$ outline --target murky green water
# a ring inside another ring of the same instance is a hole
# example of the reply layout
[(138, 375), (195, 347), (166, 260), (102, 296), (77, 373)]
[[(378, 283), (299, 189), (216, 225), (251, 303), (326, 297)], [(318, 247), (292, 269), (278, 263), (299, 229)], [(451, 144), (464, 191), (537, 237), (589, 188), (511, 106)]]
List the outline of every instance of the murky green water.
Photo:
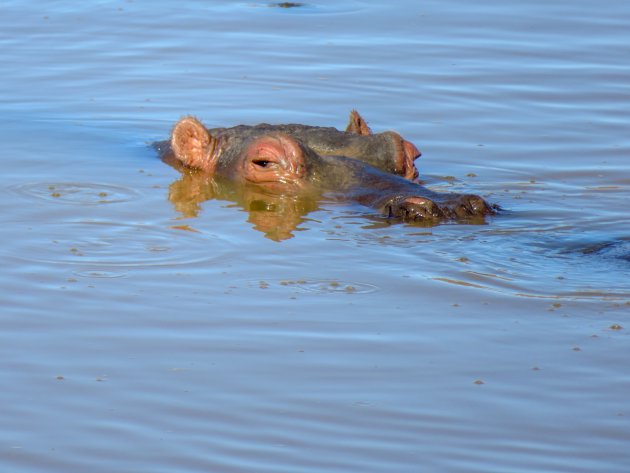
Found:
[[(0, 461), (3, 471), (230, 472), (627, 472), (630, 431), (630, 237), (629, 40), (627, 3), (553, 2), (514, 3), (314, 1), (294, 8), (269, 8), (266, 2), (144, 2), (138, 0), (84, 4), (11, 1), (0, 6), (1, 129), (0, 180), (2, 230), (0, 290)], [(343, 127), (352, 108), (358, 108), (375, 131), (395, 129), (424, 151), (418, 163), (422, 181), (432, 189), (479, 193), (506, 210), (483, 225), (443, 225), (431, 228), (385, 223), (370, 210), (351, 203), (319, 202), (281, 242), (265, 237), (266, 229), (237, 203), (219, 198), (196, 203), (193, 210), (169, 199), (180, 173), (158, 160), (148, 143), (166, 138), (175, 120), (192, 113), (211, 126), (260, 123), (299, 123)]]

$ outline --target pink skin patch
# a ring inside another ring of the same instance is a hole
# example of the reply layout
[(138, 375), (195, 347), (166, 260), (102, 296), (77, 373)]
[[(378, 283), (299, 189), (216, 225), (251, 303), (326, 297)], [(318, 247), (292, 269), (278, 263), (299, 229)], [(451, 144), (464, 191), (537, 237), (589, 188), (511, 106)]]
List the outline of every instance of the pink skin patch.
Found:
[(423, 205), (427, 204), (428, 200), (424, 198), (418, 197), (409, 197), (405, 199), (406, 204), (407, 203), (417, 205)]
[(294, 186), (300, 188), (304, 187), (306, 168), (303, 150), (295, 140), (287, 135), (279, 134), (259, 138), (249, 145), (246, 151), (242, 166), (242, 176), (249, 182), (263, 185), (268, 188), (276, 188), (285, 190), (289, 187)]

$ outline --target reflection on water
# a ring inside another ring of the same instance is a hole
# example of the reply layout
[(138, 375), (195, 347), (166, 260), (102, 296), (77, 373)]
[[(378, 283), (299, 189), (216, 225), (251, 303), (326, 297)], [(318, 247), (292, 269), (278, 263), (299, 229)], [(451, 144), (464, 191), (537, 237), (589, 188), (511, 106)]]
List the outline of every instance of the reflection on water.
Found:
[(212, 199), (231, 202), (248, 213), (248, 221), (257, 230), (264, 233), (265, 237), (275, 241), (281, 241), (294, 237), (293, 232), (299, 229), (299, 225), (304, 222), (308, 213), (319, 209), (319, 196), (306, 193), (292, 194), (275, 194), (255, 185), (238, 185), (233, 182), (217, 177), (210, 177), (206, 174), (192, 170), (183, 170), (181, 178), (172, 183), (169, 188), (168, 197), (176, 209), (185, 218), (198, 217), (202, 203)]

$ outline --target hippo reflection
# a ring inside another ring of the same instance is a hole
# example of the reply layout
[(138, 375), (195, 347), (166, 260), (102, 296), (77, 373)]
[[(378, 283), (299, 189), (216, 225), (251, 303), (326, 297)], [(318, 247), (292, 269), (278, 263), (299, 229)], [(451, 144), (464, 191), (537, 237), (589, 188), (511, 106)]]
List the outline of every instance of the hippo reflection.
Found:
[(174, 126), (170, 141), (155, 144), (164, 161), (181, 170), (185, 177), (172, 186), (170, 198), (185, 215), (190, 215), (199, 203), (210, 198), (219, 198), (234, 201), (249, 211), (254, 224), (267, 233), (265, 219), (272, 221), (275, 228), (282, 229), (277, 238), (282, 239), (310, 212), (317, 208), (318, 199), (350, 200), (379, 211), (385, 218), (434, 225), (444, 220), (483, 222), (483, 217), (494, 213), (494, 208), (477, 195), (434, 192), (412, 180), (418, 175), (413, 161), (421, 154), (416, 147), (394, 132), (373, 134), (359, 114), (352, 111), (346, 132), (331, 128), (296, 125), (262, 125), (207, 129), (197, 118), (185, 117)]
[(200, 209), (200, 204), (211, 199), (231, 202), (248, 212), (248, 220), (256, 230), (263, 232), (267, 238), (277, 241), (281, 241), (291, 238), (294, 232), (305, 219), (306, 215), (319, 209), (320, 198), (316, 195), (306, 193), (290, 194), (269, 193), (257, 186), (235, 183), (217, 176), (213, 177), (195, 170), (182, 173), (181, 179), (172, 183), (169, 189), (169, 199), (180, 213), (185, 217), (196, 217)]

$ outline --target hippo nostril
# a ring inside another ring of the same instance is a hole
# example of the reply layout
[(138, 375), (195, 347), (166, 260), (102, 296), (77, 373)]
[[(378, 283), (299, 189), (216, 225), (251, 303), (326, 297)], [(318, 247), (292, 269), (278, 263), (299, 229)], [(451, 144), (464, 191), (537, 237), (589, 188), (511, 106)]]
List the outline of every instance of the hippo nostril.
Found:
[(464, 211), (465, 211), (470, 215), (488, 215), (493, 213), (492, 209), (487, 203), (484, 199), (479, 196), (470, 194), (471, 195), (465, 195), (460, 198), (461, 203)]
[(433, 201), (426, 198), (413, 196), (415, 197), (408, 197), (403, 200), (401, 204), (401, 217), (407, 221), (425, 221), (443, 218), (445, 215), (437, 204)]

